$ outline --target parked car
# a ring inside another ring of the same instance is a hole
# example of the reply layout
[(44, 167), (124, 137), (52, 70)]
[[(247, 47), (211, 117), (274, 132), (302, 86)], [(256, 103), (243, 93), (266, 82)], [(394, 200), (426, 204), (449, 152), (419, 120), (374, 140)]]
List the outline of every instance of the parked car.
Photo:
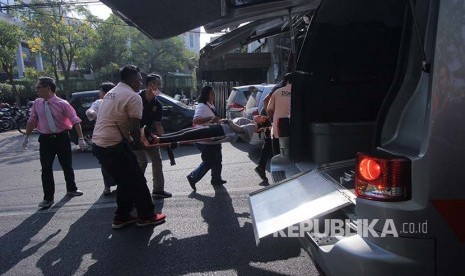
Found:
[[(244, 115), (245, 118), (252, 119), (254, 115), (259, 115), (261, 111), (264, 107), (263, 99), (271, 92), (275, 84), (265, 84), (261, 85), (257, 85), (255, 90), (254, 88), (246, 104)], [(250, 144), (255, 145), (261, 145), (264, 141), (264, 133), (254, 133), (249, 142)]]
[[(92, 133), (95, 125), (95, 120), (90, 122), (85, 114), (87, 109), (91, 107), (92, 103), (99, 98), (99, 90), (93, 90), (91, 91), (77, 92), (73, 93), (69, 102), (72, 105), (81, 121), (81, 127), (83, 132), (84, 138), (87, 143), (91, 142)], [(70, 138), (72, 142), (76, 144), (78, 143), (78, 138), (76, 132), (73, 127), (70, 132)]]
[(266, 84), (262, 85), (256, 86), (256, 90), (252, 91), (251, 95), (250, 95), (245, 107), (245, 117), (249, 119), (252, 119), (254, 115), (259, 115), (262, 110), (264, 107), (263, 99), (270, 93), (275, 85), (276, 84)]
[[(161, 94), (157, 97), (163, 107), (163, 115), (162, 122), (165, 132), (174, 132), (192, 126), (192, 120), (195, 110), (191, 107), (165, 94)], [(70, 103), (75, 109), (79, 117), (82, 120), (81, 125), (86, 142), (90, 142), (95, 124), (95, 121), (88, 121), (85, 111), (91, 106), (93, 102), (99, 98), (99, 90), (92, 90), (94, 91), (77, 92), (72, 94), (70, 101)], [(70, 132), (71, 141), (77, 144), (78, 141), (76, 133), (73, 128)]]
[(248, 100), (252, 92), (249, 88), (252, 86), (259, 86), (257, 85), (247, 85), (243, 86), (240, 86), (232, 88), (228, 98), (226, 101), (226, 116), (228, 119), (232, 119), (245, 116), (245, 107)]

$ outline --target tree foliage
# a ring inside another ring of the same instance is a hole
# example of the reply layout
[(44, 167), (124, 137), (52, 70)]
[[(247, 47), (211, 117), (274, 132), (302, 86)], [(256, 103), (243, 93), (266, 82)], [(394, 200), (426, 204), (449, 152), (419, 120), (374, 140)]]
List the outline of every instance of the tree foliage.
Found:
[[(138, 65), (144, 73), (156, 72), (166, 78), (168, 72), (187, 72), (192, 71), (194, 67), (193, 58), (197, 58), (195, 54), (187, 51), (180, 37), (163, 40), (151, 40), (135, 28), (130, 26), (116, 15), (111, 15), (107, 20), (101, 20), (94, 16), (85, 8), (72, 2), (64, 2), (60, 0), (32, 0), (27, 8), (18, 12), (23, 23), (23, 30), (9, 26), (1, 30), (0, 43), (2, 43), (1, 55), (6, 58), (0, 59), (2, 63), (8, 59), (12, 73), (17, 46), (20, 40), (20, 31), (23, 33), (23, 41), (26, 41), (33, 54), (40, 53), (43, 57), (45, 72), (38, 72), (39, 75), (48, 74), (56, 79), (59, 84), (58, 88), (69, 99), (71, 92), (72, 78), (80, 76), (73, 70), (82, 69), (87, 72), (92, 71), (99, 82), (109, 80), (118, 82), (118, 69), (128, 64)], [(11, 53), (7, 55), (2, 54), (7, 50), (5, 41), (11, 37), (12, 46), (8, 48)]]
[(0, 64), (3, 70), (6, 74), (9, 81), (12, 86), (12, 92), (14, 95), (16, 104), (20, 106), (20, 95), (16, 88), (13, 78), (13, 71), (15, 64), (16, 51), (19, 44), (19, 40), (21, 37), (21, 32), (20, 28), (16, 25), (8, 23), (0, 19)]
[(164, 40), (152, 40), (135, 28), (128, 26), (125, 22), (115, 15), (111, 15), (108, 19), (101, 23), (97, 30), (97, 37), (95, 43), (95, 47), (94, 56), (85, 63), (91, 64), (94, 71), (100, 71), (102, 68), (107, 74), (109, 68), (114, 68), (114, 64), (118, 64), (120, 68), (127, 64), (133, 64), (139, 66), (143, 72), (156, 72), (165, 75), (169, 72), (176, 71), (182, 71), (186, 69), (186, 64), (189, 60), (189, 57), (195, 55), (186, 50), (181, 39), (177, 37)]
[(94, 52), (85, 63), (96, 71), (108, 66), (111, 63), (123, 65), (129, 62), (129, 47), (128, 43), (131, 32), (138, 31), (135, 29), (126, 25), (126, 23), (116, 16), (112, 14), (109, 18), (99, 24), (96, 29), (96, 36), (93, 42), (94, 48)]
[(85, 17), (91, 17), (90, 12), (81, 6), (70, 5), (66, 4), (61, 1), (48, 0), (42, 1), (34, 0), (31, 4), (42, 3), (49, 4), (50, 8), (37, 8), (28, 10), (22, 17), (25, 32), (29, 38), (28, 43), (32, 52), (38, 52), (47, 58), (53, 69), (54, 77), (58, 80), (59, 76), (58, 72), (61, 71), (64, 77), (63, 88), (66, 97), (70, 99), (70, 72), (74, 63), (80, 52), (85, 50), (88, 45), (88, 42), (94, 39), (95, 33), (89, 21), (74, 18), (78, 16)]
[(188, 58), (188, 54), (185, 49), (184, 45), (180, 38), (176, 37), (164, 40), (151, 40), (142, 33), (139, 32), (133, 35), (131, 46), (132, 59), (134, 63), (140, 66), (141, 70), (148, 72), (158, 72), (163, 75), (165, 75), (169, 72), (177, 71), (181, 71), (185, 68), (185, 63)]

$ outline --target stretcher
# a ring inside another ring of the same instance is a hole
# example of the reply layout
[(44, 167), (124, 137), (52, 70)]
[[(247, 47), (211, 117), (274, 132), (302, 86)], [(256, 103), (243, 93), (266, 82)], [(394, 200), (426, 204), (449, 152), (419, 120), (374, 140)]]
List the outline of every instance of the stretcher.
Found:
[(145, 147), (169, 147), (174, 148), (178, 146), (178, 145), (195, 143), (198, 142), (211, 142), (208, 144), (217, 144), (225, 142), (228, 142), (230, 139), (228, 137), (224, 136), (213, 137), (196, 139), (191, 140), (187, 140), (172, 142), (164, 143), (150, 144), (147, 140), (145, 136), (141, 136), (141, 139)]
[[(195, 139), (178, 141), (172, 142), (161, 143), (151, 144), (148, 141), (145, 135), (146, 135), (145, 127), (141, 129), (141, 139), (145, 147), (165, 147), (176, 148), (178, 145), (195, 143), (200, 142), (208, 142), (208, 144), (217, 144), (231, 141), (231, 137), (225, 136), (226, 135), (213, 137)], [(259, 129), (255, 132), (260, 135), (266, 130), (270, 128), (264, 127)]]

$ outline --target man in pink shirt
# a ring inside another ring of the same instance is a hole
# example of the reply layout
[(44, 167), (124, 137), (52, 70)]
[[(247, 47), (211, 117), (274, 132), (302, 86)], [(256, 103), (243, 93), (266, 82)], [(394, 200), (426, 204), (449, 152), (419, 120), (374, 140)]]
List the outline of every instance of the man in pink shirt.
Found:
[(55, 95), (56, 85), (54, 79), (47, 77), (40, 77), (36, 84), (36, 90), (38, 97), (33, 104), (27, 124), (26, 132), (22, 146), (26, 150), (30, 133), (35, 127), (40, 134), (38, 141), (40, 145), (39, 151), (42, 170), (41, 176), (44, 195), (43, 200), (39, 205), (40, 208), (49, 208), (54, 202), (55, 185), (52, 166), (56, 155), (63, 170), (66, 183), (67, 196), (80, 196), (84, 193), (76, 188), (74, 171), (72, 167), (72, 161), (71, 146), (69, 136), (69, 130), (74, 127), (79, 138), (79, 145), (82, 150), (87, 146), (84, 141), (80, 123), (81, 119), (76, 114), (75, 110), (67, 101), (60, 98)]

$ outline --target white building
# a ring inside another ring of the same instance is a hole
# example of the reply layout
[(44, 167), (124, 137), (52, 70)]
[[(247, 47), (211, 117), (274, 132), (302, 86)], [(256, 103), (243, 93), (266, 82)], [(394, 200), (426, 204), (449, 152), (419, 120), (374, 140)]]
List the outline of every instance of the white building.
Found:
[(201, 32), (200, 28), (201, 27), (197, 28), (180, 35), (183, 39), (184, 41), (185, 47), (193, 52), (198, 55), (200, 50), (200, 32)]
[[(25, 67), (35, 67), (39, 71), (43, 71), (43, 66), (42, 59), (40, 54), (36, 54), (34, 59), (32, 56), (31, 52), (27, 44), (19, 40), (21, 38), (18, 38), (18, 43), (16, 56), (16, 60), (18, 72), (18, 78), (22, 78), (24, 75), (24, 71)], [(20, 25), (22, 24), (19, 19), (11, 15), (11, 12), (8, 8), (8, 6), (17, 5), (21, 4), (21, 3), (26, 4), (30, 3), (30, 0), (24, 0), (21, 2), (13, 0), (0, 0), (0, 20), (8, 21), (8, 23)]]

